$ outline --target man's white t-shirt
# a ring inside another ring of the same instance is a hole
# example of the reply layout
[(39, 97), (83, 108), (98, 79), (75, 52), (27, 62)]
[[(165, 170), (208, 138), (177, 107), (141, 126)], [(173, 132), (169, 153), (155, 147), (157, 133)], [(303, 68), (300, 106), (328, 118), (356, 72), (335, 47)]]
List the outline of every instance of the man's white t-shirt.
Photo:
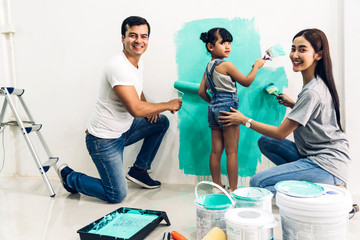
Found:
[(116, 95), (112, 87), (119, 85), (134, 86), (140, 99), (143, 88), (143, 65), (141, 59), (138, 64), (138, 68), (134, 67), (129, 61), (123, 52), (113, 57), (109, 60), (105, 66), (101, 80), (98, 99), (97, 100), (95, 108), (88, 124), (88, 132), (96, 137), (110, 139), (118, 138), (129, 129), (134, 119), (121, 102)]

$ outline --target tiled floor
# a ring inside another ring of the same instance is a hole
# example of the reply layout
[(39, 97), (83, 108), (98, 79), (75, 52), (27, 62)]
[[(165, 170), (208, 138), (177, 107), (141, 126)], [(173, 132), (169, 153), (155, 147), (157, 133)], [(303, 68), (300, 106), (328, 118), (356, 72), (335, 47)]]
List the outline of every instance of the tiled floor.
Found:
[[(77, 230), (113, 211), (121, 207), (127, 207), (165, 211), (169, 218), (172, 226), (166, 226), (165, 223), (160, 224), (145, 240), (161, 240), (164, 232), (175, 230), (181, 233), (189, 239), (196, 240), (196, 208), (194, 204), (195, 195), (194, 192), (195, 186), (191, 185), (171, 184), (164, 184), (161, 189), (148, 190), (142, 189), (129, 182), (129, 194), (123, 203), (117, 204), (108, 204), (99, 200), (79, 194), (69, 195), (62, 187), (57, 179), (52, 179), (51, 182), (57, 195), (53, 198), (49, 197), (47, 190), (41, 178), (0, 178), (0, 240), (80, 240)], [(349, 240), (360, 240), (360, 212), (349, 222)], [(274, 231), (274, 238), (277, 240), (282, 240), (280, 224)], [(273, 212), (275, 216), (279, 217), (279, 209), (273, 205)], [(359, 203), (360, 198), (353, 197), (354, 201)]]

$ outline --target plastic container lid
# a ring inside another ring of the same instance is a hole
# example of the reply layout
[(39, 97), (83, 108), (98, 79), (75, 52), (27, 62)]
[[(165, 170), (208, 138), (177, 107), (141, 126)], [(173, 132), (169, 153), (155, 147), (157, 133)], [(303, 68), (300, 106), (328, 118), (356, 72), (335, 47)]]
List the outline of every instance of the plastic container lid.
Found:
[(240, 188), (236, 189), (233, 193), (234, 198), (239, 200), (250, 201), (261, 201), (268, 198), (272, 198), (273, 196), (273, 194), (268, 190), (263, 188), (249, 187), (243, 187), (245, 188)]
[(331, 185), (321, 184), (317, 184), (324, 189), (324, 193), (320, 196), (309, 198), (296, 197), (280, 193), (277, 193), (276, 198), (276, 205), (282, 210), (291, 211), (306, 216), (333, 216), (337, 215), (346, 214), (351, 211), (352, 205), (352, 199), (350, 193), (345, 189)]
[(231, 209), (226, 212), (225, 214), (225, 218), (226, 222), (244, 228), (259, 229), (263, 229), (267, 228), (274, 227), (274, 225), (275, 219), (273, 214), (267, 211), (261, 210), (262, 209), (248, 208), (234, 208), (236, 209)]
[(229, 208), (232, 204), (232, 203), (228, 196), (227, 196), (223, 194), (210, 194), (206, 195), (202, 195), (195, 199), (195, 204), (204, 207), (205, 209), (212, 210), (223, 210)]
[(280, 181), (282, 182), (278, 182), (275, 186), (275, 188), (277, 191), (290, 196), (306, 198), (318, 197), (324, 193), (324, 188), (317, 184), (305, 181)]

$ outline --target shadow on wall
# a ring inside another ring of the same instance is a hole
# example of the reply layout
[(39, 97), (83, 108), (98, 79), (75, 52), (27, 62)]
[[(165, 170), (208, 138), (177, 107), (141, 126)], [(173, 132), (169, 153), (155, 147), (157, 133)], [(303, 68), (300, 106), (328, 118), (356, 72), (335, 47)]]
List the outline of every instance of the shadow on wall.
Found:
[[(208, 19), (198, 20), (186, 23), (177, 33), (175, 37), (178, 79), (173, 86), (184, 92), (182, 109), (178, 112), (179, 118), (180, 141), (179, 160), (180, 169), (186, 174), (201, 176), (210, 176), (209, 161), (211, 146), (211, 134), (207, 120), (207, 108), (208, 104), (199, 97), (197, 92), (207, 63), (211, 60), (211, 56), (207, 52), (204, 44), (199, 38), (201, 33), (215, 27), (224, 27), (233, 34), (232, 51), (228, 59), (245, 75), (249, 73), (255, 60), (262, 57), (260, 45), (260, 36), (255, 25), (255, 19), (243, 19), (239, 18), (229, 19)], [(247, 88), (237, 84), (239, 100), (239, 111), (248, 116), (258, 121), (274, 125), (279, 125), (285, 116), (286, 108), (278, 104), (274, 96), (264, 91), (264, 87), (272, 81), (281, 91), (289, 84), (283, 67), (279, 68), (262, 67), (259, 71), (252, 85)], [(260, 134), (241, 126), (238, 155), (239, 161), (239, 176), (246, 177), (255, 175), (257, 165), (261, 158), (261, 154), (257, 144)], [(226, 156), (223, 152), (221, 163), (221, 173), (226, 175)]]

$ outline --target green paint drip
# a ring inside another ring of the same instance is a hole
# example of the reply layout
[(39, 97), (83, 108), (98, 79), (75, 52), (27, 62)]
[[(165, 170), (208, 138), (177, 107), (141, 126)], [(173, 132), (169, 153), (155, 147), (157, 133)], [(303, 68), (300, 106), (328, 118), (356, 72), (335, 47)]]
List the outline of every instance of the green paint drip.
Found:
[(157, 215), (147, 214), (143, 214), (142, 212), (135, 210), (131, 210), (126, 213), (122, 213), (116, 212), (106, 215), (98, 224), (94, 224), (93, 228), (88, 232), (91, 233), (108, 236), (119, 238), (128, 239), (134, 235), (139, 231), (158, 217)]
[[(180, 148), (179, 154), (180, 168), (186, 174), (201, 176), (210, 176), (209, 161), (211, 146), (211, 134), (207, 119), (208, 104), (198, 96), (197, 89), (201, 81), (205, 68), (211, 57), (207, 52), (204, 44), (199, 38), (200, 34), (214, 27), (224, 27), (232, 33), (234, 40), (232, 44), (232, 51), (228, 59), (245, 75), (249, 73), (255, 60), (261, 57), (260, 36), (255, 25), (255, 19), (245, 19), (237, 18), (233, 19), (207, 19), (188, 22), (177, 33), (175, 38), (176, 50), (176, 59), (178, 70), (178, 79), (173, 86), (185, 93), (182, 108), (179, 112)], [(279, 125), (284, 118), (286, 109), (263, 90), (270, 82), (275, 82), (280, 91), (287, 86), (288, 81), (283, 68), (263, 68), (258, 71), (256, 78), (251, 86), (246, 88), (238, 84), (239, 110), (245, 115), (258, 121), (273, 125)], [(261, 154), (256, 142), (261, 135), (252, 130), (241, 126), (238, 155), (239, 161), (239, 176), (244, 177), (255, 175), (258, 163), (261, 159)], [(221, 173), (226, 175), (226, 156), (224, 152), (221, 162)]]

